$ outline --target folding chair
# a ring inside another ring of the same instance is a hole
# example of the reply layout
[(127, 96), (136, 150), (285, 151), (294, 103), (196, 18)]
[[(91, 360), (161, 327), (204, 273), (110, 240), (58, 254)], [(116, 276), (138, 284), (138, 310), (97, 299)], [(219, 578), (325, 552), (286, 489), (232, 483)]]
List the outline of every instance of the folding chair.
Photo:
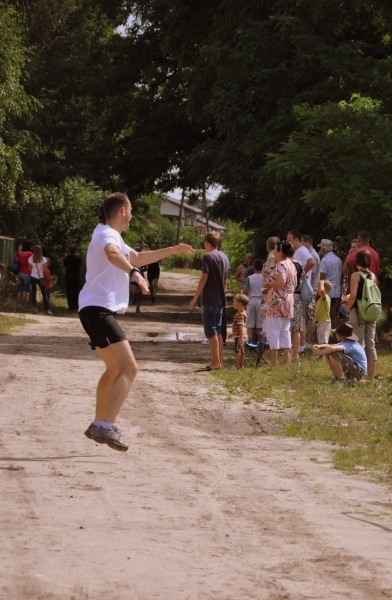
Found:
[(269, 353), (269, 343), (267, 341), (255, 343), (249, 342), (245, 342), (245, 347), (252, 353), (256, 354), (256, 362), (255, 366), (257, 367), (261, 364), (269, 365), (270, 364), (266, 357)]

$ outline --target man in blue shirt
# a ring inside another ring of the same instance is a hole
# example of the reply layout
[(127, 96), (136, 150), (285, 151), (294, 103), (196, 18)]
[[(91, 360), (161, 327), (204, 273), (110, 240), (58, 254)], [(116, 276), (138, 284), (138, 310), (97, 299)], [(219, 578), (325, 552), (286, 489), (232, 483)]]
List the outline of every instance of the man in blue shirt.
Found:
[(348, 380), (361, 380), (366, 376), (367, 368), (367, 358), (364, 350), (357, 340), (357, 338), (353, 332), (353, 326), (349, 323), (342, 323), (334, 330), (338, 341), (336, 344), (329, 344), (313, 345), (312, 350), (316, 356), (323, 356), (329, 367), (334, 377), (333, 382), (339, 382), (344, 383)]

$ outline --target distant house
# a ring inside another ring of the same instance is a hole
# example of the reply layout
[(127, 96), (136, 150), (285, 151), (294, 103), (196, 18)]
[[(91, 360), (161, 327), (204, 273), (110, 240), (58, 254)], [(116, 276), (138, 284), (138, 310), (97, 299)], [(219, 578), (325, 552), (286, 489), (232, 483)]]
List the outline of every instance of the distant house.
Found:
[[(181, 224), (184, 227), (196, 227), (202, 236), (207, 232), (206, 220), (201, 209), (195, 206), (190, 205), (184, 202), (182, 207)], [(171, 196), (166, 195), (164, 200), (161, 205), (160, 210), (161, 215), (171, 220), (178, 222), (180, 212), (181, 200), (175, 198)], [(222, 225), (208, 219), (209, 231), (216, 231), (222, 234), (227, 229)]]

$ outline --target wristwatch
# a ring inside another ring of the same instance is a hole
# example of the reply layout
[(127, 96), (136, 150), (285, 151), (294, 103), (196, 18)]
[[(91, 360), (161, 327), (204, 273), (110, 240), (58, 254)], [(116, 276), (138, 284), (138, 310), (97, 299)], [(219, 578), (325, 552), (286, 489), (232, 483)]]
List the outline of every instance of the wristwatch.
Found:
[(132, 270), (131, 268), (130, 272), (131, 277), (135, 271), (136, 272), (140, 273), (140, 269), (136, 267), (132, 267)]

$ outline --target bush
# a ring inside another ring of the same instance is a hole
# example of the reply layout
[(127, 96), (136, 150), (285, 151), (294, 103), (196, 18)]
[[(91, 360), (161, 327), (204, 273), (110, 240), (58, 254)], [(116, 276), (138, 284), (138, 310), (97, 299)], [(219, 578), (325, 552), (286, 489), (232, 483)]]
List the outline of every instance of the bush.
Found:
[(201, 270), (202, 263), (202, 259), (204, 255), (204, 251), (198, 249), (193, 256), (184, 254), (170, 256), (163, 261), (163, 265), (167, 270), (178, 268), (182, 269), (186, 269)]
[(16, 291), (17, 277), (10, 273), (6, 270), (2, 270), (0, 274), (0, 310), (5, 312), (10, 309), (11, 305), (15, 309), (16, 295)]

